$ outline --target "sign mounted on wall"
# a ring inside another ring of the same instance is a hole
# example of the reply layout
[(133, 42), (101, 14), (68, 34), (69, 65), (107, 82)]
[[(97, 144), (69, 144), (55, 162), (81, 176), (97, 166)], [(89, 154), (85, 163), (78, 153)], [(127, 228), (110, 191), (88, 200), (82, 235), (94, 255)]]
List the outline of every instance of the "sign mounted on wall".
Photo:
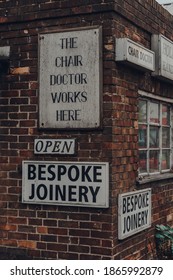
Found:
[(61, 205), (90, 207), (109, 208), (109, 168), (108, 163), (102, 162), (61, 162), (23, 161), (22, 170), (22, 203), (42, 204)]
[(131, 40), (127, 38), (117, 38), (116, 41), (116, 61), (119, 61), (130, 65), (134, 67), (135, 68), (145, 71), (154, 71), (155, 69), (155, 56), (154, 52)]
[(48, 33), (39, 35), (39, 124), (40, 128), (67, 129), (75, 129), (98, 128), (101, 124), (101, 103), (102, 81), (102, 31), (101, 27), (92, 27), (90, 28), (66, 30), (58, 32)]
[(118, 237), (120, 240), (126, 238), (139, 232), (151, 226), (151, 189), (143, 189), (145, 190), (131, 192), (122, 194), (119, 195), (118, 206)]
[(152, 46), (152, 50), (155, 51), (156, 55), (156, 68), (155, 72), (151, 73), (155, 76), (156, 76), (161, 79), (164, 79), (171, 82), (173, 81), (173, 42), (167, 38), (160, 34), (158, 35), (155, 34), (153, 35), (152, 36), (151, 42)]
[(75, 154), (75, 148), (76, 144), (75, 143), (75, 139), (35, 139), (34, 144), (34, 153), (37, 154), (42, 154), (61, 155), (71, 155)]

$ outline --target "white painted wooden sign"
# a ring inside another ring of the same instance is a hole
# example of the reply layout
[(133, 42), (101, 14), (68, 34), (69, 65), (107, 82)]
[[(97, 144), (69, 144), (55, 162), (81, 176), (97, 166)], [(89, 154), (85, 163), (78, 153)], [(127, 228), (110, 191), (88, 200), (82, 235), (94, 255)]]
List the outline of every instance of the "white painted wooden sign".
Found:
[(75, 139), (35, 139), (34, 144), (34, 153), (37, 154), (43, 154), (60, 155), (71, 155), (75, 154)]
[(143, 190), (126, 193), (121, 194), (119, 195), (118, 206), (118, 237), (119, 239), (123, 239), (135, 234), (141, 231), (150, 227), (151, 225), (151, 189), (145, 189)]
[(42, 34), (39, 35), (39, 124), (40, 128), (72, 129), (97, 128), (101, 126), (101, 109), (102, 77), (102, 31), (100, 27), (90, 27), (90, 28), (66, 30), (58, 32)]
[(62, 205), (75, 206), (107, 208), (109, 207), (109, 168), (108, 163), (102, 162), (55, 162), (41, 161), (23, 161), (22, 170), (22, 203), (43, 204)]

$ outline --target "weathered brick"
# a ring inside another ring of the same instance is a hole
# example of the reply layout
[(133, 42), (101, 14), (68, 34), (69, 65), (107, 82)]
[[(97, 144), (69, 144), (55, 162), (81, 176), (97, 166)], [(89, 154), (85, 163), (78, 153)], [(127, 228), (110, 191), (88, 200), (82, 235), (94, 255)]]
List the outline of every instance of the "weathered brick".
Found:
[[(17, 1), (0, 1), (0, 10), (2, 15), (8, 11), (8, 16), (0, 18), (0, 34), (2, 33), (2, 45), (10, 45), (9, 72), (1, 77), (0, 88), (0, 118), (1, 122), (0, 133), (0, 186), (0, 253), (4, 250), (21, 257), (55, 259), (140, 259), (145, 258), (146, 250), (151, 255), (151, 247), (145, 243), (146, 237), (146, 232), (142, 232), (136, 236), (120, 242), (117, 237), (118, 194), (137, 188), (136, 183), (138, 163), (138, 89), (167, 97), (172, 98), (172, 86), (155, 80), (150, 73), (144, 73), (127, 66), (125, 67), (115, 61), (115, 38), (127, 37), (149, 48), (151, 44), (151, 34), (162, 33), (172, 40), (172, 25), (169, 14), (153, 0), (132, 1), (128, 0), (93, 0), (79, 1), (20, 0), (20, 5), (15, 6)], [(103, 39), (101, 47), (103, 51), (103, 65), (102, 120), (103, 124), (100, 130), (63, 130), (39, 130), (38, 126), (39, 110), (39, 75), (38, 34), (62, 29), (87, 27), (95, 25), (101, 26), (103, 30)], [(110, 209), (99, 209), (44, 205), (29, 205), (21, 203), (22, 181), (22, 172), (21, 167), (22, 161), (27, 159), (33, 161), (37, 160), (48, 161), (104, 161), (109, 162), (110, 168), (109, 178), (110, 196)], [(172, 225), (173, 219), (171, 210), (173, 193), (171, 181), (164, 181), (145, 186), (152, 187), (152, 227), (147, 232), (149, 239), (153, 238), (155, 223), (168, 223)], [(49, 155), (34, 155), (34, 139), (41, 138), (76, 138), (77, 148), (75, 155), (58, 157)]]

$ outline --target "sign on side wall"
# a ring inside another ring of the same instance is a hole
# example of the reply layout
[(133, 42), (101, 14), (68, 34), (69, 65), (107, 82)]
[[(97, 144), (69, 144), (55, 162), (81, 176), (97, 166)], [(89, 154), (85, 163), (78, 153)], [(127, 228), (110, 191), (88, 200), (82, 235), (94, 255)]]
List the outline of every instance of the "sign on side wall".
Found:
[(116, 41), (116, 61), (126, 63), (134, 67), (135, 68), (140, 69), (144, 71), (154, 71), (155, 69), (155, 54), (154, 52), (135, 42), (127, 38), (117, 38)]
[(35, 139), (34, 142), (34, 153), (37, 154), (43, 154), (60, 155), (71, 155), (75, 154), (75, 139)]
[(39, 35), (39, 124), (40, 128), (72, 129), (97, 128), (101, 126), (101, 107), (102, 79), (102, 31), (101, 27), (93, 27), (75, 30), (65, 30), (58, 32), (42, 34)]
[(155, 76), (156, 76), (161, 79), (165, 79), (171, 82), (173, 81), (173, 42), (164, 36), (160, 34), (158, 35), (154, 34), (153, 36), (152, 34), (151, 44), (152, 42), (152, 50), (155, 51), (156, 55), (156, 68), (155, 72), (151, 73)]
[(118, 206), (118, 237), (120, 240), (126, 238), (139, 232), (150, 227), (151, 225), (151, 189), (144, 189), (144, 190), (125, 193), (119, 195)]
[(102, 162), (61, 162), (23, 161), (22, 170), (22, 203), (43, 204), (77, 206), (108, 208), (109, 206), (109, 168), (108, 163)]

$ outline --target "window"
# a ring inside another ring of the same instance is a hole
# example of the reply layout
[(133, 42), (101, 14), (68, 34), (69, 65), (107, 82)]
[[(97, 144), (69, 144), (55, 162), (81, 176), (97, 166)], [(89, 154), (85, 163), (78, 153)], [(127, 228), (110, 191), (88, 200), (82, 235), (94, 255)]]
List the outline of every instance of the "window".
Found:
[(159, 173), (168, 172), (171, 168), (171, 111), (171, 107), (169, 104), (153, 100), (146, 99), (140, 99), (139, 104), (139, 135), (138, 139), (139, 143), (139, 174), (155, 174)]

